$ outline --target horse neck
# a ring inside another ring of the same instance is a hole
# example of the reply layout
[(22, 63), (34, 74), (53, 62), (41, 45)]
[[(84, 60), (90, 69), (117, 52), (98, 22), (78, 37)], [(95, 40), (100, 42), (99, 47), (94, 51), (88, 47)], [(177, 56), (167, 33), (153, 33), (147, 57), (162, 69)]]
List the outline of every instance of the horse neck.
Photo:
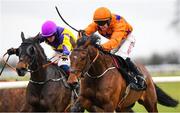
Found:
[(36, 71), (31, 73), (30, 79), (34, 81), (45, 81), (46, 79), (46, 70), (43, 68), (40, 69)]
[(89, 72), (89, 74), (95, 75), (99, 75), (101, 74), (110, 67), (112, 67), (112, 60), (110, 56), (106, 55), (100, 51), (99, 50), (95, 48), (91, 48), (89, 54), (90, 54), (90, 58), (92, 62), (93, 61), (97, 55), (98, 54), (98, 50), (99, 52), (99, 54), (97, 58), (90, 68), (88, 72)]
[(36, 67), (35, 65), (37, 65), (37, 68), (33, 70), (35, 70), (36, 71), (31, 73), (31, 78), (29, 79), (39, 81), (44, 81), (46, 78), (46, 69), (48, 68), (43, 68), (43, 65), (48, 63), (46, 56), (43, 50), (40, 45), (36, 45), (37, 53), (38, 51), (36, 58), (36, 60), (34, 64), (31, 65), (34, 65)]

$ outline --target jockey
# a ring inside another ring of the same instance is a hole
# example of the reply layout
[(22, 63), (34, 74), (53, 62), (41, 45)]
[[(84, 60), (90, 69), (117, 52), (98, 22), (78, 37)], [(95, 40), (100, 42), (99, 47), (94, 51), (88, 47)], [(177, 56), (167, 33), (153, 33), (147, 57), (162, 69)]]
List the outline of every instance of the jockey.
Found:
[[(45, 22), (44, 22), (41, 28), (41, 38), (39, 40), (40, 42), (44, 42), (51, 46), (53, 50), (57, 51), (56, 52), (56, 56), (61, 57), (61, 59), (57, 58), (59, 59), (58, 64), (58, 66), (64, 70), (67, 74), (68, 75), (69, 75), (69, 71), (70, 63), (69, 55), (72, 50), (74, 47), (76, 43), (76, 39), (77, 40), (73, 34), (67, 29), (56, 25), (53, 21), (49, 21), (49, 20)], [(18, 52), (16, 48), (11, 48), (7, 50), (8, 55), (16, 54), (18, 57)]]
[[(136, 84), (131, 83), (134, 85), (131, 87), (135, 87), (135, 89), (137, 89), (144, 90), (146, 87), (145, 81), (142, 75), (134, 64), (130, 59), (129, 55), (131, 51), (131, 50), (134, 46), (135, 42), (135, 38), (133, 37), (131, 33), (133, 30), (132, 26), (126, 21), (123, 17), (116, 14), (112, 14), (110, 10), (104, 7), (100, 7), (95, 10), (93, 18), (93, 22), (87, 26), (84, 31), (82, 29), (82, 32), (86, 32), (84, 33), (89, 36), (93, 33), (97, 31), (103, 36), (108, 39), (110, 40), (101, 45), (103, 50), (108, 51), (115, 55), (120, 56), (127, 62), (130, 68), (130, 71), (133, 72), (133, 76), (137, 79)], [(82, 34), (83, 33), (80, 33), (80, 37)]]
[(61, 57), (58, 62), (58, 66), (61, 68), (69, 75), (70, 60), (69, 57), (70, 53), (75, 45), (76, 41), (76, 39), (72, 32), (65, 28), (58, 26), (52, 21), (48, 20), (49, 21), (44, 22), (41, 28), (41, 36), (40, 42), (44, 42), (51, 46), (54, 51), (55, 51), (57, 55), (57, 57), (59, 53)]

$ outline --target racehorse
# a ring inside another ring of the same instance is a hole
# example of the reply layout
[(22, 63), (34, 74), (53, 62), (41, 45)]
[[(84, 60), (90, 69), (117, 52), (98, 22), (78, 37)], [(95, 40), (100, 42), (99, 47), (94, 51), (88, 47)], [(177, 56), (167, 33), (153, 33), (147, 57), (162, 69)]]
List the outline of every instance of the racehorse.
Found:
[(80, 95), (77, 100), (72, 107), (72, 111), (75, 112), (80, 111), (81, 113), (85, 109), (91, 112), (114, 112), (112, 111), (124, 112), (131, 111), (131, 108), (134, 104), (137, 101), (145, 107), (148, 112), (158, 112), (157, 106), (157, 102), (163, 105), (174, 107), (177, 106), (178, 102), (170, 97), (153, 83), (152, 77), (148, 72), (144, 65), (138, 64), (136, 65), (146, 79), (147, 88), (143, 91), (136, 91), (130, 88), (129, 87), (122, 75), (116, 67), (114, 61), (110, 55), (97, 49), (98, 45), (93, 43), (96, 43), (95, 39), (98, 39), (98, 36), (95, 35), (88, 38), (85, 36), (78, 40), (77, 46), (72, 52), (70, 56), (71, 62), (71, 71), (69, 76), (68, 81), (72, 81), (73, 76), (79, 77), (81, 78), (80, 91)]
[(21, 33), (22, 42), (18, 49), (19, 62), (18, 62), (16, 66), (16, 70), (19, 76), (24, 76), (27, 71), (31, 72), (30, 73), (30, 80), (26, 90), (26, 102), (21, 110), (23, 112), (58, 112), (56, 111), (62, 112), (66, 109), (69, 104), (71, 100), (71, 89), (67, 88), (64, 81), (65, 81), (65, 74), (57, 65), (53, 64), (48, 61), (43, 49), (40, 44), (39, 40), (37, 39), (41, 36), (38, 34), (37, 36), (28, 38), (26, 40), (23, 33)]

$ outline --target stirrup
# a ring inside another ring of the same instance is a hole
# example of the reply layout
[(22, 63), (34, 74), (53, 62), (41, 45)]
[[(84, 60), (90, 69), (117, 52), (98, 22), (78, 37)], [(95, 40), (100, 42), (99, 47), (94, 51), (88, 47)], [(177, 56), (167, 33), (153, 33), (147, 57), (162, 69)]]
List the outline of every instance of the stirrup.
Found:
[(138, 80), (139, 85), (142, 89), (146, 89), (147, 87), (146, 81), (144, 77), (140, 76), (136, 76), (139, 77)]
[(143, 86), (143, 87), (139, 85), (134, 83), (131, 83), (129, 84), (131, 89), (133, 89), (137, 91), (142, 91), (146, 89), (146, 85)]

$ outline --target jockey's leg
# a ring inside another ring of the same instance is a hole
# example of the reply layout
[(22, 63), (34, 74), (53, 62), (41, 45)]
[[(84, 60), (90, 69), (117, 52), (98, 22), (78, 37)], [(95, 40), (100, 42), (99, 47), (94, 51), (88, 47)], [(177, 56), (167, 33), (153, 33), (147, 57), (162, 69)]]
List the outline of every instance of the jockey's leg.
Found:
[(62, 65), (58, 67), (60, 67), (60, 68), (64, 70), (64, 71), (67, 75), (68, 77), (70, 72), (69, 71), (69, 66), (67, 65)]
[(121, 44), (119, 48), (115, 54), (116, 55), (120, 56), (128, 63), (131, 73), (132, 71), (132, 77), (133, 75), (135, 79), (136, 77), (137, 81), (136, 84), (133, 84), (132, 82), (132, 87), (138, 90), (142, 90), (146, 89), (146, 87), (145, 80), (143, 76), (139, 71), (132, 61), (130, 59), (129, 55), (131, 51), (135, 44), (135, 39), (130, 33), (127, 38), (127, 39), (124, 40)]
[[(63, 69), (67, 76), (68, 79), (70, 72), (70, 60), (69, 56), (67, 60), (62, 60), (61, 58), (58, 62), (58, 66), (62, 69)], [(76, 84), (72, 84), (70, 85), (72, 89), (72, 90), (77, 91), (75, 93), (79, 94), (80, 85), (78, 81)]]
[(142, 74), (137, 68), (135, 64), (129, 59), (131, 58), (126, 58), (126, 62), (128, 63), (129, 68), (132, 73), (131, 75), (133, 75), (136, 79), (137, 81), (136, 82), (138, 86), (139, 91), (140, 90), (142, 90), (146, 89), (146, 85), (145, 80)]
[(59, 67), (64, 70), (64, 71), (67, 75), (68, 78), (69, 76), (69, 74), (70, 70), (69, 72), (70, 66), (70, 61), (69, 56), (67, 60), (59, 59), (58, 64)]

